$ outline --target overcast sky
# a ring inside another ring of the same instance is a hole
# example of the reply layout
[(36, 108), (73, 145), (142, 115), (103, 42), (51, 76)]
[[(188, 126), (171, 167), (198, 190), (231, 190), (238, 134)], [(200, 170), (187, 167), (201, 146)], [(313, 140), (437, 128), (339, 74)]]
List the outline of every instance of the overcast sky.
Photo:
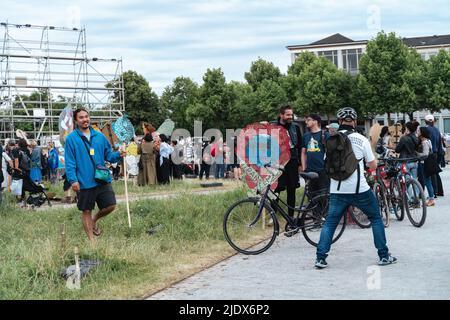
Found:
[(132, 0), (32, 1), (2, 0), (0, 6), (0, 21), (9, 23), (63, 26), (85, 26), (87, 31), (87, 48), (89, 57), (116, 58), (122, 56), (125, 70), (131, 69), (143, 74), (158, 94), (179, 75), (190, 77), (200, 84), (207, 68), (222, 68), (228, 80), (244, 80), (244, 72), (249, 70), (252, 61), (260, 57), (271, 61), (285, 73), (290, 62), (290, 56), (286, 45), (307, 44), (338, 32), (354, 40), (371, 39), (379, 30), (394, 31), (401, 37), (425, 36), (437, 34), (450, 34), (450, 3), (446, 0), (411, 1), (381, 0), (364, 1), (350, 0), (333, 1), (273, 0), (193, 0), (189, 1), (173, 0)]

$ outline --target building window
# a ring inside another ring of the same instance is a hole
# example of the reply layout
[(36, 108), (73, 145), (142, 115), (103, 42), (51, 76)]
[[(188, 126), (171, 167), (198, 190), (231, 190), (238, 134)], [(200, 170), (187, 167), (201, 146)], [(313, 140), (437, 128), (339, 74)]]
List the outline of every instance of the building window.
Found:
[(323, 56), (332, 62), (336, 65), (337, 68), (338, 64), (338, 55), (337, 50), (334, 50), (330, 51), (321, 51), (317, 52), (317, 54), (319, 57)]
[(444, 133), (450, 133), (450, 118), (445, 118), (443, 119), (444, 125)]
[(342, 51), (343, 59), (343, 68), (348, 71), (348, 72), (353, 74), (358, 72), (359, 68), (359, 62), (362, 55), (362, 49), (347, 49), (349, 50), (344, 50)]

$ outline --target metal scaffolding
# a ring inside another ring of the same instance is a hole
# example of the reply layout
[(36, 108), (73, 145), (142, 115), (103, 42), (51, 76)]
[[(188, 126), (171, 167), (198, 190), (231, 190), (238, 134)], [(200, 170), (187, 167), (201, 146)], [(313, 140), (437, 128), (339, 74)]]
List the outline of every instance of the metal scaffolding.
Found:
[(0, 141), (9, 138), (14, 138), (16, 129), (21, 129), (26, 132), (29, 138), (39, 140), (44, 136), (52, 136), (58, 134), (58, 120), (62, 109), (69, 105), (74, 108), (80, 106), (87, 108), (90, 112), (92, 121), (97, 122), (101, 125), (106, 121), (117, 118), (117, 113), (125, 110), (124, 103), (124, 93), (122, 59), (111, 59), (89, 58), (86, 49), (86, 29), (28, 25), (20, 25), (8, 23), (0, 23), (4, 32), (0, 49)]

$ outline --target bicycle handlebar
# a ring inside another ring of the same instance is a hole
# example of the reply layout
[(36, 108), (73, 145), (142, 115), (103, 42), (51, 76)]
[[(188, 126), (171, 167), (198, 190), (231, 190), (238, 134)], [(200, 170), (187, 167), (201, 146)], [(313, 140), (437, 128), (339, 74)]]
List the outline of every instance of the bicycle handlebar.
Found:
[(399, 158), (389, 157), (381, 158), (378, 160), (389, 162), (399, 162), (406, 163), (415, 162), (426, 159), (428, 157), (426, 156), (421, 156), (423, 157), (417, 157), (403, 158)]

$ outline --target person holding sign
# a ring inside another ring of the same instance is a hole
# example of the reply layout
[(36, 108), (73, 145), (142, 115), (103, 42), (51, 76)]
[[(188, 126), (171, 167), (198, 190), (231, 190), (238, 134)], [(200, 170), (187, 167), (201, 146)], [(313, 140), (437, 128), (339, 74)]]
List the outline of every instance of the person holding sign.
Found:
[[(82, 220), (85, 231), (90, 241), (93, 241), (94, 235), (99, 236), (102, 232), (97, 225), (98, 220), (109, 214), (115, 209), (116, 203), (115, 195), (111, 185), (111, 177), (109, 169), (105, 168), (105, 161), (115, 163), (119, 161), (127, 154), (123, 147), (117, 152), (113, 152), (111, 145), (103, 134), (95, 130), (91, 127), (89, 114), (87, 110), (79, 108), (73, 113), (76, 129), (67, 136), (65, 146), (65, 160), (67, 180), (71, 184), (72, 188), (78, 195), (78, 208), (82, 213)], [(99, 209), (97, 214), (92, 217), (92, 211), (95, 206), (96, 202)]]

